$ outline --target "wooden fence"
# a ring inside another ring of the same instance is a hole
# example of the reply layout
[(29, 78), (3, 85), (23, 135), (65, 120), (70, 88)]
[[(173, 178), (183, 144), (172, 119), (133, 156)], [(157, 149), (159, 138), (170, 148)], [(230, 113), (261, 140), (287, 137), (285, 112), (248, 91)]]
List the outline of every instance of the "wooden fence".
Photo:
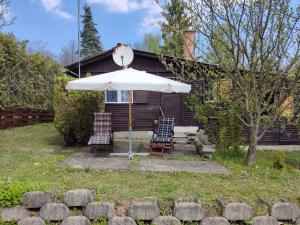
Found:
[(54, 114), (52, 111), (36, 109), (15, 108), (11, 108), (9, 109), (0, 109), (0, 129), (4, 129), (10, 127), (15, 127), (24, 126), (37, 123), (48, 122), (52, 122), (54, 118)]

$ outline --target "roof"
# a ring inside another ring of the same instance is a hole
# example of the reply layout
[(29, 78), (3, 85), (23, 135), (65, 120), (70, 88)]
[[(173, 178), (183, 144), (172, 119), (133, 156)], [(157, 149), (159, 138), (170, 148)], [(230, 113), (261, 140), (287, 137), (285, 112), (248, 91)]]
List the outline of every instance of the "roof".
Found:
[[(167, 61), (173, 61), (177, 59), (181, 60), (185, 60), (186, 59), (171, 56), (163, 54), (153, 53), (151, 52), (134, 49), (133, 50), (135, 56), (140, 56), (157, 59), (158, 59), (159, 61), (160, 57), (164, 57)], [(80, 61), (80, 66), (84, 66), (98, 61), (112, 56), (114, 49), (113, 47), (112, 49), (111, 49), (100, 54), (92, 57), (86, 58)], [(206, 67), (212, 67), (216, 69), (220, 69), (218, 65), (209, 64), (198, 61), (196, 63), (201, 66)], [(78, 68), (78, 64), (79, 62), (76, 62), (74, 63), (64, 67), (68, 70), (73, 71)]]
[[(82, 67), (83, 66), (92, 63), (111, 56), (113, 53), (113, 49), (115, 48), (113, 48), (100, 54), (95, 56), (84, 59), (80, 61)], [(159, 54), (135, 49), (133, 49), (134, 55), (147, 57), (159, 59)], [(69, 65), (65, 66), (65, 68), (70, 70), (74, 69), (78, 67), (78, 62), (76, 62)], [(170, 60), (174, 60), (174, 57), (163, 55), (165, 57)]]

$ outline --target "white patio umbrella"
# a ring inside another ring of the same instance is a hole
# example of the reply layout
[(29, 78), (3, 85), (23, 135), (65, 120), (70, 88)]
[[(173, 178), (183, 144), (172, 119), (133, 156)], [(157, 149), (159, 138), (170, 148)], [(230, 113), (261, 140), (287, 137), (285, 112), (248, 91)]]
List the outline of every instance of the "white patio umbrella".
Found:
[(130, 68), (107, 73), (79, 79), (72, 81), (68, 82), (66, 89), (71, 90), (94, 90), (98, 91), (111, 90), (129, 90), (129, 150), (128, 154), (129, 158), (132, 158), (132, 117), (131, 113), (132, 95), (132, 91), (137, 90), (152, 91), (168, 93), (188, 93), (191, 89), (191, 85), (169, 79), (142, 71), (137, 70)]

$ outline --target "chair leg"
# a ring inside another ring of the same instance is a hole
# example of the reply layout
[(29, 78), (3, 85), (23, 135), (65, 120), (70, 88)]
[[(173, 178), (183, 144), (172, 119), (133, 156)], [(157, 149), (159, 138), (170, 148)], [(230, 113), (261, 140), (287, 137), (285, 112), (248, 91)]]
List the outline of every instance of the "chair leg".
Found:
[(113, 151), (113, 141), (112, 141), (109, 146), (109, 152), (112, 153)]

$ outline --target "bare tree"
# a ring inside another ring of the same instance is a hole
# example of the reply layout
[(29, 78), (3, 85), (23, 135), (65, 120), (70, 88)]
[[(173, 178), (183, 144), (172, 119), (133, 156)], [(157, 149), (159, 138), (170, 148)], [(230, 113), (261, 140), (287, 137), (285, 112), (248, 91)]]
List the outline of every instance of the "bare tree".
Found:
[(77, 45), (75, 41), (74, 40), (70, 40), (65, 46), (61, 48), (61, 52), (58, 58), (59, 61), (62, 66), (70, 65), (71, 64), (78, 61)]
[(45, 41), (39, 40), (37, 41), (35, 41), (29, 42), (27, 50), (29, 54), (33, 54), (38, 53), (44, 56), (54, 59), (55, 57), (53, 53), (48, 50), (48, 45)]
[(0, 0), (0, 29), (5, 26), (8, 26), (12, 24), (15, 19), (15, 17), (11, 17), (9, 13), (8, 8), (10, 2), (7, 0)]
[[(274, 122), (282, 118), (283, 111), (289, 97), (293, 95), (300, 86), (300, 20), (299, 4), (297, 10), (291, 6), (290, 0), (200, 0), (188, 0), (188, 10), (196, 17), (194, 29), (202, 41), (196, 43), (196, 52), (200, 54), (189, 64), (195, 69), (200, 59), (208, 58), (207, 55), (213, 53), (209, 60), (215, 66), (198, 67), (197, 73), (206, 74), (206, 79), (211, 79), (210, 85), (214, 85), (214, 81), (220, 78), (229, 80), (231, 84), (229, 98), (224, 96), (218, 88), (211, 88), (218, 97), (218, 101), (234, 112), (239, 120), (247, 127), (249, 135), (249, 146), (247, 154), (246, 164), (255, 164), (257, 144)], [(195, 79), (200, 79), (189, 69), (181, 69), (180, 75)], [(188, 68), (187, 62), (180, 67)]]

